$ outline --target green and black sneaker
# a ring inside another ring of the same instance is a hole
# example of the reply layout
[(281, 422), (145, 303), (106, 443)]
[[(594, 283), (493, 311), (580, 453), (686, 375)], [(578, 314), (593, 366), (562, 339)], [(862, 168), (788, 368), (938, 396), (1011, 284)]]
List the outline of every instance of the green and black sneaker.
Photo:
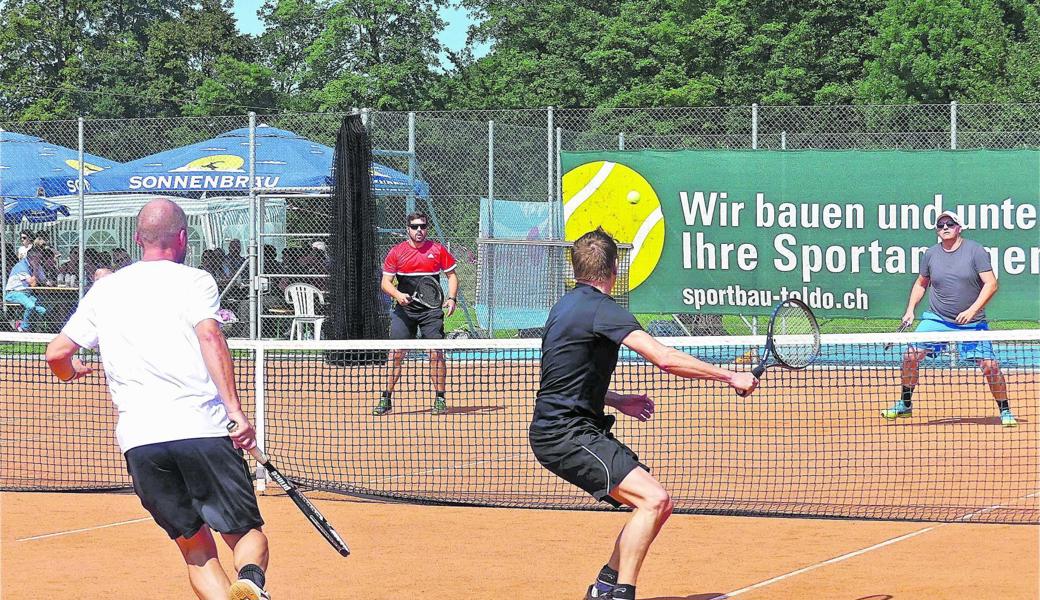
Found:
[(390, 398), (385, 396), (381, 396), (377, 405), (373, 410), (372, 413), (375, 416), (382, 416), (388, 413), (392, 410), (392, 402)]
[(432, 415), (441, 415), (446, 414), (448, 410), (445, 398), (441, 396), (437, 396), (433, 404), (431, 411)]

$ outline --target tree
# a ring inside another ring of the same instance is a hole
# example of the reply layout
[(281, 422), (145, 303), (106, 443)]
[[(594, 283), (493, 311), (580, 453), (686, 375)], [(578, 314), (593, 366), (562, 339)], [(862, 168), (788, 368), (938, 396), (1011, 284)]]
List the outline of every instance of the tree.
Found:
[[(1015, 93), (1029, 94), (1016, 79), (1035, 80), (1036, 34), (1026, 23), (1036, 23), (1036, 5), (1025, 0), (888, 0), (887, 5), (876, 17), (877, 34), (870, 42), (870, 52), (874, 58), (866, 62), (866, 75), (859, 84), (858, 99), (866, 103), (944, 103), (954, 100), (965, 102), (1002, 102), (1012, 100)], [(1031, 69), (1027, 63), (1031, 58), (1034, 62)]]
[[(254, 40), (238, 32), (234, 18), (230, 11), (231, 0), (203, 0), (198, 6), (191, 5), (183, 7), (177, 18), (156, 23), (148, 29), (148, 44), (144, 54), (144, 71), (148, 81), (147, 92), (155, 100), (159, 114), (171, 115), (180, 113), (197, 114), (201, 111), (210, 114), (218, 112), (239, 114), (252, 108), (267, 108), (264, 106), (251, 106), (245, 98), (222, 105), (208, 105), (203, 108), (198, 92), (209, 78), (234, 79), (230, 71), (238, 69), (238, 76), (249, 69), (241, 69), (241, 64), (254, 62), (257, 53)], [(208, 101), (212, 103), (218, 96), (219, 82), (207, 86)], [(261, 77), (265, 71), (257, 70), (252, 75)], [(253, 93), (260, 84), (252, 82)]]
[(334, 111), (363, 106), (386, 110), (396, 110), (428, 108), (431, 91), (440, 76), (439, 55), (441, 48), (436, 36), (445, 26), (437, 11), (445, 0), (338, 0), (327, 6), (322, 31), (307, 49), (306, 70), (301, 76), (300, 91), (305, 98), (304, 104), (314, 109)]
[(328, 8), (328, 2), (324, 0), (267, 0), (259, 11), (266, 29), (259, 39), (259, 47), (262, 63), (272, 71), (274, 91), (278, 97), (278, 105), (284, 109), (314, 109), (302, 101), (300, 90), (308, 69), (307, 60), (309, 49), (317, 40), (324, 28), (324, 22)]

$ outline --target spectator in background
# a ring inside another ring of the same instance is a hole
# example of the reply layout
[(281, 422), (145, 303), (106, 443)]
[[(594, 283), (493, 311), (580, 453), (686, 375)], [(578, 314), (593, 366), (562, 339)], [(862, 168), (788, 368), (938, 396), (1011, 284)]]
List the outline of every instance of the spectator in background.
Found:
[(201, 270), (205, 271), (211, 275), (217, 283), (218, 288), (222, 289), (227, 284), (227, 277), (225, 276), (222, 264), (223, 262), (221, 254), (219, 250), (211, 248), (203, 251), (199, 266)]
[(133, 260), (125, 248), (115, 248), (112, 253), (112, 268), (114, 272), (133, 263)]
[(276, 247), (270, 244), (265, 244), (263, 248), (264, 266), (264, 273), (277, 273), (282, 272), (282, 265), (278, 258), (278, 251)]
[(302, 264), (301, 265), (304, 250), (303, 248), (293, 247), (287, 247), (283, 252), (283, 261), (282, 261), (284, 272), (294, 274), (303, 273)]
[[(269, 244), (264, 244), (264, 251), (263, 274), (282, 274), (286, 273), (285, 266), (282, 262), (278, 260), (278, 251), (276, 247)], [(285, 278), (269, 278), (270, 284), (270, 293), (279, 297), (284, 293), (284, 289), (291, 283)]]
[(235, 274), (245, 261), (245, 259), (241, 254), (241, 242), (237, 239), (231, 239), (228, 243), (228, 248), (227, 255), (224, 260), (224, 272), (230, 277), (235, 275)]
[[(321, 252), (312, 247), (304, 249), (300, 258), (300, 272), (305, 274), (314, 275), (323, 275), (328, 273), (326, 262), (324, 257)], [(324, 291), (327, 289), (327, 278), (321, 277), (307, 278), (316, 287)]]
[(98, 252), (99, 268), (110, 268), (112, 265), (112, 256), (110, 252), (102, 250)]
[(57, 272), (59, 281), (74, 286), (79, 277), (79, 256), (78, 249), (73, 249), (70, 253), (69, 260), (60, 265)]
[(88, 281), (84, 282), (88, 285), (93, 282), (93, 277), (95, 272), (100, 266), (100, 259), (98, 251), (93, 248), (85, 248), (83, 260), (84, 266), (83, 272), (85, 277)]
[(331, 258), (327, 249), (327, 244), (323, 241), (319, 240), (312, 243), (311, 246), (315, 253), (320, 259), (322, 264), (320, 272), (325, 273), (329, 272), (331, 265)]
[(24, 259), (28, 250), (32, 247), (36, 236), (33, 231), (26, 229), (20, 233), (20, 244), (17, 250), (17, 259), (20, 260)]
[(5, 287), (5, 301), (21, 305), (24, 309), (21, 320), (12, 322), (12, 328), (19, 332), (26, 332), (30, 330), (30, 319), (34, 312), (42, 317), (48, 311), (38, 300), (31, 290), (41, 284), (45, 278), (42, 271), (43, 250), (35, 247), (28, 250), (25, 257), (17, 262), (11, 271)]

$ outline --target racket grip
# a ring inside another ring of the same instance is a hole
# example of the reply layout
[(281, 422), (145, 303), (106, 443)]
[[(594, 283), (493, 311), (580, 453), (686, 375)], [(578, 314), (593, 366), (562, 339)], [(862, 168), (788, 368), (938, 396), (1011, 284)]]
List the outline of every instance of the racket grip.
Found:
[[(738, 396), (743, 398), (748, 396), (750, 392), (746, 391), (737, 391), (735, 392)], [(759, 378), (756, 378), (756, 382), (757, 380)]]
[[(266, 466), (269, 462), (269, 458), (258, 445), (253, 445), (255, 446), (247, 451), (259, 464)], [(234, 421), (230, 421), (227, 426), (227, 430), (230, 432), (237, 428), (237, 423)]]
[[(757, 382), (759, 381), (766, 368), (764, 364), (760, 364), (752, 369), (752, 374)], [(746, 391), (736, 391), (736, 394), (740, 397), (747, 397), (750, 393)]]

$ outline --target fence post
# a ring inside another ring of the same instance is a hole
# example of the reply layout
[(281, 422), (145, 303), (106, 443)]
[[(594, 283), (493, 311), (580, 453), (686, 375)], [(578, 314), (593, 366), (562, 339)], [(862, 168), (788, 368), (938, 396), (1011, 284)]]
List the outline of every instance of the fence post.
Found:
[(621, 151), (625, 150), (625, 136), (624, 132), (619, 132), (618, 137), (618, 150), (622, 150)]
[(950, 149), (957, 149), (957, 101), (950, 101)]
[(549, 213), (551, 218), (550, 229), (550, 234), (553, 239), (560, 239), (557, 214), (558, 209), (555, 205), (554, 198), (553, 169), (554, 170), (553, 150), (554, 140), (554, 108), (550, 105), (547, 109), (547, 201), (551, 207)]
[(77, 227), (78, 233), (79, 270), (78, 279), (78, 297), (82, 300), (84, 293), (84, 282), (85, 268), (84, 264), (85, 242), (85, 188), (83, 164), (85, 159), (84, 153), (85, 137), (84, 133), (85, 123), (83, 118), (79, 116), (78, 120), (78, 201), (79, 211)]
[(781, 148), (782, 150), (786, 150), (786, 131), (782, 131), (781, 134)]
[(416, 156), (415, 158), (416, 146), (415, 111), (408, 112), (408, 167), (409, 189), (406, 200), (406, 214), (410, 214), (416, 210), (415, 186), (416, 170)]
[(489, 119), (488, 124), (488, 216), (488, 238), (494, 238), (495, 213), (494, 186), (494, 121)]
[(754, 103), (752, 106), (752, 132), (751, 137), (752, 149), (758, 149), (758, 104)]
[(255, 112), (248, 112), (249, 124), (248, 148), (249, 194), (249, 249), (248, 253), (250, 282), (248, 295), (250, 332), (250, 339), (254, 340), (260, 338), (260, 331), (258, 303), (258, 262), (259, 256), (258, 245), (257, 218), (255, 184), (255, 136), (256, 116)]
[[(562, 208), (562, 176), (556, 178), (555, 183), (555, 202), (560, 208), (559, 214), (560, 216), (560, 238), (564, 238), (564, 222)], [(560, 174), (561, 168), (562, 132), (562, 128), (557, 127), (555, 131), (555, 147), (556, 155), (555, 164), (556, 172)]]
[[(494, 230), (495, 216), (494, 207), (495, 203), (494, 190), (494, 120), (488, 120), (488, 127), (488, 238), (494, 238)], [(495, 267), (496, 249), (495, 245), (489, 245), (486, 258), (490, 293), (487, 302), (487, 334), (490, 339), (495, 337), (495, 308), (494, 294), (496, 271)], [(479, 290), (475, 291), (476, 301), (479, 305), (480, 299)]]

